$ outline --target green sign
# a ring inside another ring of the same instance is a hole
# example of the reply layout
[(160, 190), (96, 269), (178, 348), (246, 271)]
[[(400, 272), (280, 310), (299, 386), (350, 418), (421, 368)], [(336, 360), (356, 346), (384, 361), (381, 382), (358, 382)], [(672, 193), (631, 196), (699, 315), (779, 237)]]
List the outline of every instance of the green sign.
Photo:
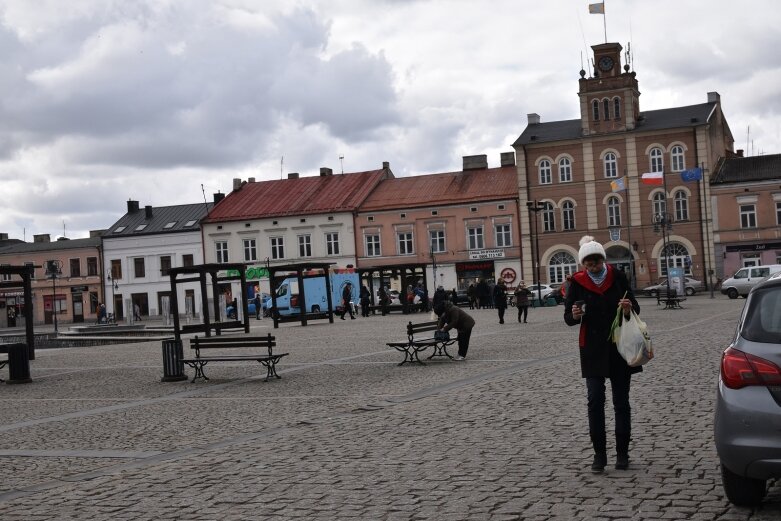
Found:
[[(265, 267), (261, 267), (251, 267), (247, 268), (245, 273), (246, 277), (246, 280), (258, 280), (262, 278), (268, 278), (268, 271)], [(240, 274), (238, 270), (227, 270), (227, 276), (239, 276)]]

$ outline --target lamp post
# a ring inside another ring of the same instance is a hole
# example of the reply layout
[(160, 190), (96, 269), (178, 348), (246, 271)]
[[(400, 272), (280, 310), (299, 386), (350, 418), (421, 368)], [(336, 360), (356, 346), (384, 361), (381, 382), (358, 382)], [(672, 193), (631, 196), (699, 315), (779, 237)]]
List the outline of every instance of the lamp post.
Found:
[(530, 212), (534, 212), (534, 244), (536, 267), (536, 283), (538, 290), (538, 299), (542, 307), (543, 304), (541, 294), (540, 269), (539, 244), (539, 238), (537, 214), (541, 211), (545, 209), (545, 206), (538, 205), (536, 200), (526, 202), (527, 208)]
[(668, 242), (669, 238), (669, 232), (672, 231), (672, 215), (666, 212), (654, 214), (654, 232), (662, 234), (663, 247), (662, 252), (664, 255), (664, 263), (666, 279), (667, 294), (669, 297), (670, 291), (669, 260)]
[(115, 278), (114, 280), (109, 272), (107, 279), (112, 290), (112, 308), (111, 306), (113, 317), (116, 322), (115, 297), (115, 290), (119, 288)]
[(52, 310), (55, 333), (58, 333), (57, 302), (56, 293), (56, 279), (59, 274), (61, 274), (61, 270), (62, 262), (58, 260), (48, 260), (46, 263), (46, 273), (51, 277), (53, 286), (52, 301)]

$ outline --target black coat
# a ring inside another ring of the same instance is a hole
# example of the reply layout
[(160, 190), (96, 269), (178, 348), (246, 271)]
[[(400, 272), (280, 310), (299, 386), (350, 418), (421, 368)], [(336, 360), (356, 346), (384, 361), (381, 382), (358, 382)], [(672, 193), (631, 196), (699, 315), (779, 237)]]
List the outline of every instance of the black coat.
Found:
[[(582, 377), (586, 378), (591, 377), (609, 377), (623, 372), (636, 373), (642, 371), (642, 367), (629, 367), (618, 352), (615, 344), (609, 336), (611, 325), (615, 317), (619, 301), (624, 295), (631, 300), (635, 312), (639, 313), (640, 308), (630, 288), (625, 274), (608, 265), (610, 283), (602, 294), (597, 292), (586, 271), (574, 273), (565, 301), (564, 321), (571, 326), (580, 324), (579, 347)], [(585, 313), (581, 319), (574, 319), (571, 309), (574, 303), (580, 300), (585, 301)]]
[(498, 284), (494, 287), (493, 294), (494, 302), (494, 306), (498, 309), (507, 309), (507, 298), (506, 289), (503, 284)]

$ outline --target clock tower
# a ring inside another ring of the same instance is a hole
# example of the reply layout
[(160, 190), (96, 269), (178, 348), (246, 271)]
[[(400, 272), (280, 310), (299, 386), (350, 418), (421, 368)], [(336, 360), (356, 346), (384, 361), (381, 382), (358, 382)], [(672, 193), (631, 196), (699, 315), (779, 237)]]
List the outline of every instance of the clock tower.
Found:
[[(586, 77), (586, 70), (580, 70), (579, 90), (582, 130), (583, 136), (616, 132), (634, 129), (639, 115), (639, 91), (635, 72), (631, 71), (628, 63), (621, 68), (621, 60), (622, 46), (618, 43), (606, 43), (593, 46), (593, 76)], [(631, 55), (627, 52), (626, 57), (629, 63)]]

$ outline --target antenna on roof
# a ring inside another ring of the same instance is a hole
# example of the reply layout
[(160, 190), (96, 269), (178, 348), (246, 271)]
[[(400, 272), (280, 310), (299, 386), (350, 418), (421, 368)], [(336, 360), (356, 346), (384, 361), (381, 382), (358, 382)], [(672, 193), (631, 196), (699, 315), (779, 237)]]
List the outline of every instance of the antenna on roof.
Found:
[(283, 170), (284, 160), (284, 156), (281, 157), (280, 166), (280, 179), (283, 179)]
[(344, 174), (344, 170), (343, 165), (344, 155), (340, 154), (339, 157), (339, 158), (341, 165), (341, 172), (342, 176)]

